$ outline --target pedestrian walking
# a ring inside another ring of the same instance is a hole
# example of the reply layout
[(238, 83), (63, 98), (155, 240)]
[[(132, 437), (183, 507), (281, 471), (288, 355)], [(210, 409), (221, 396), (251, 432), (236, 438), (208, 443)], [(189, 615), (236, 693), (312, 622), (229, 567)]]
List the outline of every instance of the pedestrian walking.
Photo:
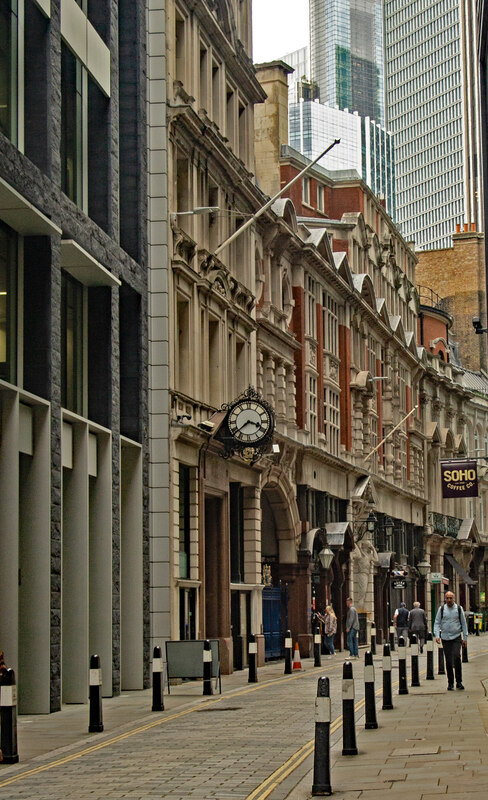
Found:
[(335, 656), (334, 639), (337, 632), (337, 618), (332, 606), (328, 605), (325, 609), (325, 613), (323, 625), (323, 629), (325, 644), (329, 652), (329, 657)]
[(406, 603), (402, 601), (399, 607), (395, 611), (394, 617), (393, 621), (396, 628), (397, 637), (398, 641), (402, 636), (404, 639), (407, 643), (409, 624), (408, 625), (409, 618), (409, 612), (406, 607)]
[(467, 626), (464, 611), (461, 606), (455, 603), (453, 591), (447, 591), (445, 595), (445, 602), (439, 608), (436, 615), (434, 626), (434, 635), (438, 644), (442, 643), (448, 680), (448, 690), (454, 690), (454, 676), (456, 681), (456, 689), (464, 690), (462, 680), (461, 646), (465, 647), (467, 643)]
[(427, 620), (425, 610), (422, 609), (419, 601), (415, 601), (412, 609), (409, 614), (408, 623), (409, 634), (416, 634), (420, 649), (420, 653), (423, 653), (423, 648), (427, 633)]
[(352, 598), (348, 597), (346, 600), (346, 604), (348, 609), (346, 621), (347, 644), (351, 658), (359, 659), (358, 648), (358, 643), (359, 621), (358, 614), (356, 608), (354, 607)]

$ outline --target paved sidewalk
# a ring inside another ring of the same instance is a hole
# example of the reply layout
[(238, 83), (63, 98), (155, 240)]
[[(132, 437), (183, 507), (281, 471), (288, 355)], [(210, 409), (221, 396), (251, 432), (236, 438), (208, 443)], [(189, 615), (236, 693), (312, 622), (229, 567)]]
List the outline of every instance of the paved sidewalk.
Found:
[[(394, 710), (387, 711), (377, 710), (379, 729), (364, 731), (364, 718), (356, 724), (358, 756), (341, 756), (342, 740), (331, 749), (331, 786), (336, 800), (384, 800), (398, 797), (404, 800), (439, 800), (439, 796), (446, 795), (451, 800), (485, 800), (488, 796), (488, 700), (483, 683), (488, 687), (488, 638), (485, 634), (479, 639), (469, 638), (470, 664), (463, 664), (463, 679), (465, 691), (448, 692), (446, 676), (437, 676), (437, 663), (434, 682), (421, 679), (421, 687), (408, 689), (410, 694), (399, 696), (397, 687), (393, 693)], [(314, 775), (311, 770), (287, 796), (288, 800), (309, 800)]]

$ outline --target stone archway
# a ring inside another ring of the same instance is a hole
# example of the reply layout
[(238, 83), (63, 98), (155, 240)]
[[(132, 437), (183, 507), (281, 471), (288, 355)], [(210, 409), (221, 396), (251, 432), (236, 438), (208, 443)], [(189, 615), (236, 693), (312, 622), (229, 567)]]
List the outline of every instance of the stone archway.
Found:
[[(298, 579), (302, 568), (298, 562), (297, 550), (301, 528), (294, 487), (279, 467), (273, 467), (264, 476), (261, 491), (261, 562), (270, 568), (271, 588), (281, 592), (281, 622), (283, 632), (289, 627), (295, 637), (302, 628), (299, 622), (302, 607), (308, 602), (302, 591), (302, 582)], [(268, 591), (265, 587), (264, 592)]]

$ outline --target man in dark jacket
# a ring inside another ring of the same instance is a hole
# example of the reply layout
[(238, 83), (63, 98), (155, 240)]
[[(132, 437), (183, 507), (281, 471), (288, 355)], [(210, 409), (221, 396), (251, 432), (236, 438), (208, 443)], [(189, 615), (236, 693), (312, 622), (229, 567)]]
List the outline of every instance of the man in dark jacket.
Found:
[(399, 608), (395, 611), (394, 618), (394, 624), (396, 628), (398, 640), (403, 637), (405, 641), (405, 645), (407, 644), (408, 634), (408, 628), (409, 612), (406, 607), (406, 603), (402, 601)]
[(420, 601), (415, 601), (409, 615), (408, 621), (409, 633), (417, 635), (417, 640), (420, 646), (420, 651), (422, 654), (427, 630), (427, 620), (425, 612), (420, 606)]

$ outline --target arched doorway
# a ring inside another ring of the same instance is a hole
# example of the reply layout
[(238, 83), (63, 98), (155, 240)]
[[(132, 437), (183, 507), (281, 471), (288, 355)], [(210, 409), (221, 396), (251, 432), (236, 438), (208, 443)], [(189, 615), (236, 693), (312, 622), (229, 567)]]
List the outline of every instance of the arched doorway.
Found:
[(296, 532), (299, 526), (298, 511), (293, 488), (278, 468), (273, 468), (267, 476), (261, 491), (261, 553), (263, 592), (263, 632), (265, 640), (265, 659), (276, 658), (282, 656), (282, 645), (285, 631), (295, 624), (297, 554), (296, 541)]

